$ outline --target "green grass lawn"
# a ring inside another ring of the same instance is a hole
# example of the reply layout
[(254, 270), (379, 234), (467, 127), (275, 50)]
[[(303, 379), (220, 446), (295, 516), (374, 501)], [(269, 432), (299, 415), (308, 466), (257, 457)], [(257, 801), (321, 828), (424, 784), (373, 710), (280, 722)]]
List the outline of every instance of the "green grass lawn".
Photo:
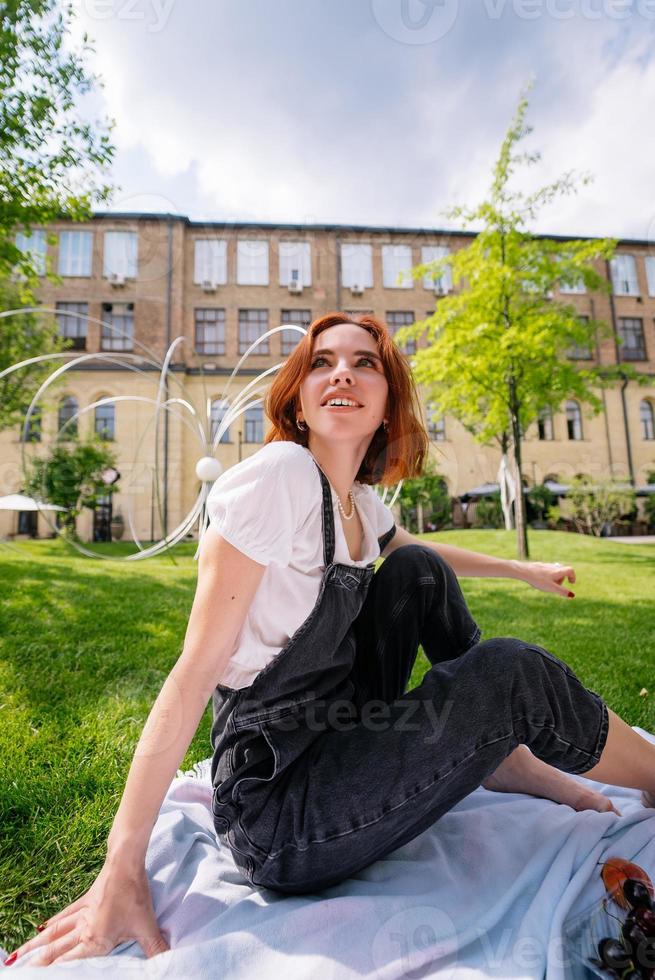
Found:
[[(0, 795), (0, 943), (10, 950), (33, 934), (35, 925), (64, 907), (90, 886), (104, 859), (107, 834), (120, 799), (132, 755), (152, 703), (181, 650), (196, 583), (195, 544), (180, 544), (174, 554), (131, 564), (94, 560), (77, 555), (60, 541), (0, 544), (1, 620), (0, 639), (0, 750), (4, 764)], [(462, 579), (463, 590), (484, 637), (515, 636), (542, 645), (568, 663), (586, 686), (598, 692), (629, 724), (655, 731), (655, 669), (654, 646), (655, 546), (623, 544), (559, 532), (531, 532), (531, 559), (574, 564), (578, 578), (571, 601), (508, 579)], [(468, 531), (426, 535), (425, 539), (440, 540), (493, 555), (515, 557), (515, 533), (502, 531)], [(183, 763), (184, 769), (209, 755), (210, 703)], [(417, 685), (429, 665), (421, 650), (409, 686)], [(105, 546), (111, 554), (128, 553), (125, 544)]]

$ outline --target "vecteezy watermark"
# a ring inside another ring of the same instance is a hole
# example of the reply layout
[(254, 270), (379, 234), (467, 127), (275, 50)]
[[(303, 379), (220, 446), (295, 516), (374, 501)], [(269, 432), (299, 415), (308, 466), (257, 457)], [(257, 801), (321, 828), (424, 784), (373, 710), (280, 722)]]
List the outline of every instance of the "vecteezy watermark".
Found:
[(432, 43), (444, 37), (452, 28), (457, 18), (459, 7), (459, 0), (370, 0), (374, 18), (385, 33), (391, 38), (402, 43), (415, 45)]
[(390, 964), (399, 964), (402, 976), (414, 980), (433, 975), (438, 965), (439, 976), (445, 980), (455, 975), (457, 962), (458, 946), (457, 930), (453, 921), (443, 909), (433, 906), (421, 905), (402, 909), (387, 919), (377, 931), (372, 941), (371, 956), (379, 976), (387, 974)]
[[(536, 20), (543, 17), (549, 17), (555, 20), (570, 20), (577, 17), (589, 21), (607, 20), (622, 21), (635, 16), (651, 21), (655, 20), (655, 0), (482, 0), (481, 11), (489, 20), (499, 20), (507, 11), (522, 20)], [(416, 45), (433, 43), (445, 37), (455, 24), (459, 11), (459, 0), (370, 0), (374, 18), (383, 31), (391, 38), (402, 43)]]
[(239, 727), (251, 724), (264, 724), (279, 731), (297, 731), (301, 726), (313, 732), (339, 731), (346, 732), (358, 728), (377, 733), (392, 730), (396, 732), (416, 732), (427, 743), (436, 743), (441, 736), (454, 705), (453, 699), (448, 699), (440, 709), (430, 698), (411, 698), (407, 696), (389, 703), (379, 699), (370, 699), (358, 704), (346, 698), (327, 699), (318, 697), (297, 705), (291, 700), (278, 703), (275, 707), (265, 708), (260, 702), (244, 700), (239, 706)]
[(104, 21), (114, 19), (125, 21), (145, 22), (148, 32), (155, 33), (162, 31), (168, 22), (175, 0), (81, 0), (81, 8), (89, 19)]
[(655, 0), (482, 0), (482, 5), (488, 17), (495, 20), (500, 19), (508, 8), (518, 19), (533, 20), (546, 16), (558, 20), (569, 20), (575, 17), (579, 17), (585, 20), (625, 20), (632, 16), (636, 15), (648, 20), (655, 20)]

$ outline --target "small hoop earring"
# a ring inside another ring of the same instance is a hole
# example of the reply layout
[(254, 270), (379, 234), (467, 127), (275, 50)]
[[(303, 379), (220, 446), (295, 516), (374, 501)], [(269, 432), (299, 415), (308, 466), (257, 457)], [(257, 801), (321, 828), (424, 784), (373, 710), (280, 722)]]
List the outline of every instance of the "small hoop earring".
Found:
[(382, 423), (385, 434), (388, 430), (388, 424), (389, 426), (388, 420), (384, 419)]
[(297, 428), (301, 431), (307, 431), (308, 427), (304, 421), (297, 418), (296, 417), (296, 422)]

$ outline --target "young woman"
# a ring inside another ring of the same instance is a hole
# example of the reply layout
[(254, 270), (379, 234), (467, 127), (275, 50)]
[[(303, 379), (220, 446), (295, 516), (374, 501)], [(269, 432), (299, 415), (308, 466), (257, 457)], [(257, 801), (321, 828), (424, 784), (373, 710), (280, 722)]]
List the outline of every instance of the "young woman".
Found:
[[(564, 775), (571, 772), (613, 785), (655, 791), (655, 747), (634, 732), (556, 656), (536, 644), (510, 637), (482, 640), (459, 587), (458, 576), (496, 576), (520, 579), (540, 590), (569, 595), (563, 579), (576, 580), (571, 566), (497, 559), (446, 544), (423, 542), (397, 526), (372, 487), (420, 474), (428, 446), (417, 394), (408, 368), (384, 325), (372, 317), (332, 314), (316, 320), (274, 380), (265, 405), (273, 425), (262, 450), (222, 474), (209, 498), (211, 522), (199, 556), (198, 584), (182, 652), (161, 690), (139, 741), (109, 838), (106, 861), (89, 891), (45, 923), (42, 933), (15, 952), (44, 947), (37, 962), (45, 964), (108, 953), (118, 944), (135, 938), (149, 957), (169, 948), (155, 918), (143, 859), (162, 800), (192, 740), (209, 698), (213, 697), (213, 815), (217, 834), (251, 884), (289, 893), (313, 892), (340, 881), (417, 836), (477, 787), (544, 796), (578, 809), (613, 809), (609, 800)], [(419, 687), (404, 693), (420, 643), (431, 664)], [(374, 575), (374, 563), (381, 553), (385, 559)]]

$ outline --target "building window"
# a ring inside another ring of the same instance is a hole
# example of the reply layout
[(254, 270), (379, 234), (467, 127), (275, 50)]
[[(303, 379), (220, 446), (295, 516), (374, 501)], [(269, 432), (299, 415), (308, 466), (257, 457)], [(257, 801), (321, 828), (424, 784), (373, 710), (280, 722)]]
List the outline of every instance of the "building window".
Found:
[(623, 317), (618, 319), (618, 336), (623, 341), (619, 345), (619, 359), (623, 361), (647, 360), (642, 318), (633, 317)]
[(212, 239), (196, 239), (194, 243), (194, 284), (212, 286), (227, 284), (227, 242), (223, 240), (210, 238)]
[[(221, 422), (229, 406), (226, 400), (222, 399), (212, 401), (210, 418), (211, 422), (211, 441), (213, 442)], [(219, 444), (227, 443), (231, 442), (228, 425), (223, 431), (219, 440)]]
[(655, 296), (655, 256), (646, 256), (644, 260), (645, 264), (647, 282), (648, 294), (651, 298)]
[[(393, 336), (398, 328), (413, 324), (415, 320), (413, 312), (409, 311), (388, 311), (386, 315), (386, 320), (390, 332)], [(416, 338), (411, 338), (406, 342), (405, 346), (400, 348), (403, 353), (408, 354), (412, 354), (416, 352)]]
[(18, 514), (18, 534), (27, 535), (31, 537), (37, 537), (38, 515), (38, 511), (20, 511)]
[[(436, 276), (426, 273), (423, 278), (423, 285), (425, 289), (444, 293), (448, 293), (452, 288), (452, 271), (449, 265), (447, 266), (441, 276)], [(446, 246), (434, 245), (432, 246), (422, 246), (421, 253), (421, 263), (426, 264), (442, 258), (448, 255), (450, 250)]]
[(614, 256), (610, 261), (612, 280), (614, 292), (618, 295), (638, 296), (639, 292), (635, 256), (628, 254), (619, 254)]
[(566, 404), (567, 431), (569, 440), (582, 440), (582, 423), (580, 406), (575, 400), (568, 400)]
[(279, 242), (279, 285), (286, 287), (292, 282), (297, 282), (303, 287), (312, 285), (311, 270), (311, 259), (310, 242), (288, 242)]
[[(311, 322), (311, 310), (304, 310), (297, 309), (293, 310), (281, 310), (281, 323), (287, 323), (297, 325), (307, 330)], [(298, 343), (302, 338), (302, 334), (293, 330), (283, 330), (281, 333), (281, 355), (290, 355), (296, 347)]]
[[(569, 283), (560, 281), (559, 289), (561, 294), (586, 294), (586, 288), (584, 278), (580, 277)], [(569, 254), (568, 259), (572, 258)]]
[(640, 419), (642, 434), (642, 439), (651, 441), (655, 439), (655, 415), (652, 403), (645, 399), (640, 402)]
[(412, 288), (413, 282), (411, 275), (412, 259), (412, 246), (399, 244), (382, 245), (383, 288)]
[(68, 349), (74, 351), (86, 350), (88, 304), (83, 302), (56, 302), (57, 318), (60, 336), (72, 342)]
[(244, 412), (245, 425), (244, 442), (257, 443), (263, 442), (263, 410), (261, 406), (253, 406)]
[(127, 351), (133, 349), (134, 324), (134, 303), (102, 303), (101, 349), (109, 351)]
[[(581, 360), (588, 360), (593, 358), (592, 352), (589, 346), (585, 344), (573, 344), (567, 352), (567, 356), (572, 359)], [(589, 322), (589, 316), (585, 315), (579, 315), (578, 319), (582, 321), (586, 324)]]
[(63, 440), (75, 439), (78, 435), (78, 421), (77, 419), (69, 424), (69, 420), (73, 418), (78, 411), (79, 407), (77, 399), (72, 396), (67, 396), (60, 401), (58, 411), (58, 437)]
[(430, 439), (434, 441), (445, 441), (446, 437), (445, 424), (445, 417), (435, 414), (435, 408), (432, 402), (427, 404), (427, 416), (428, 422), (427, 426)]
[(106, 231), (104, 235), (103, 276), (110, 279), (119, 278), (124, 279), (137, 277), (137, 261), (138, 237), (136, 231)]
[(29, 254), (33, 265), (38, 275), (43, 276), (46, 272), (46, 253), (47, 247), (45, 230), (35, 230), (28, 234), (20, 232), (16, 235), (16, 247), (25, 254)]
[(195, 309), (195, 349), (197, 353), (216, 355), (225, 355), (226, 351), (225, 332), (225, 309)]
[(258, 240), (241, 240), (237, 242), (237, 285), (269, 285), (269, 245), (268, 240)]
[(115, 405), (108, 403), (96, 406), (95, 411), (95, 433), (102, 439), (108, 441), (115, 439)]
[(62, 231), (59, 235), (59, 260), (58, 271), (61, 276), (74, 277), (90, 277), (92, 273), (92, 245), (93, 233), (89, 231)]
[(36, 407), (29, 418), (29, 422), (24, 423), (21, 429), (20, 442), (41, 442), (42, 434), (42, 412), (40, 407)]
[(360, 243), (342, 242), (340, 246), (341, 276), (343, 288), (355, 288), (359, 289), (372, 288), (373, 282), (372, 245), (368, 243)]
[(560, 282), (560, 292), (563, 294), (585, 294), (587, 290), (583, 279), (581, 278), (570, 284)]
[(552, 411), (547, 408), (540, 411), (537, 419), (538, 437), (540, 441), (550, 441), (554, 439), (554, 432)]
[[(238, 353), (242, 354), (264, 333), (268, 330), (268, 309), (241, 309), (239, 313), (239, 322)], [(269, 336), (250, 352), (257, 355), (270, 355)]]

